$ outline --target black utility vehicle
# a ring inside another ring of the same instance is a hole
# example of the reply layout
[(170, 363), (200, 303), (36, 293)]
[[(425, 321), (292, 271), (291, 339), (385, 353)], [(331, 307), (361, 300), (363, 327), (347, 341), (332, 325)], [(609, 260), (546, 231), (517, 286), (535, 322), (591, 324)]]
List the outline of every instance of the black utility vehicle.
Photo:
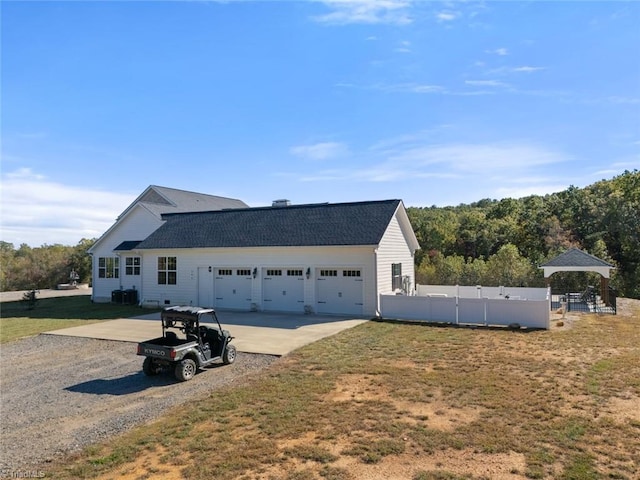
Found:
[[(177, 379), (181, 381), (191, 380), (198, 369), (220, 361), (226, 364), (234, 363), (236, 356), (236, 347), (230, 343), (233, 338), (227, 330), (223, 330), (214, 310), (197, 307), (185, 306), (165, 307), (161, 314), (163, 336), (139, 343), (137, 354), (146, 357), (143, 363), (143, 372), (149, 376), (156, 375), (164, 370), (172, 369)], [(216, 322), (218, 328), (206, 326), (201, 323), (207, 320)], [(180, 337), (177, 332), (181, 333)]]

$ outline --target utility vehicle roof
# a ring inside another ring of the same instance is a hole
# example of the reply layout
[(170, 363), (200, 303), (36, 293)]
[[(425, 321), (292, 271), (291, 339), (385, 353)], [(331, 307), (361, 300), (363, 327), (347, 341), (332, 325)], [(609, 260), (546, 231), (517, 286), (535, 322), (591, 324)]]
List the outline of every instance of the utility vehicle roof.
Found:
[(170, 307), (166, 307), (163, 309), (163, 313), (173, 313), (191, 315), (196, 316), (201, 314), (214, 313), (214, 309), (209, 308), (205, 308), (194, 306), (172, 306)]

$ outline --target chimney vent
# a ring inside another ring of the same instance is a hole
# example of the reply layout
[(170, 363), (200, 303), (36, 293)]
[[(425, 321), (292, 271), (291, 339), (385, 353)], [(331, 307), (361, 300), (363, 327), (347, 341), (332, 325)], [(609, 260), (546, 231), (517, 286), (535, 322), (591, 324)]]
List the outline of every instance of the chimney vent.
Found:
[(287, 199), (277, 199), (272, 202), (272, 206), (275, 207), (284, 207), (289, 206), (291, 205), (291, 201)]

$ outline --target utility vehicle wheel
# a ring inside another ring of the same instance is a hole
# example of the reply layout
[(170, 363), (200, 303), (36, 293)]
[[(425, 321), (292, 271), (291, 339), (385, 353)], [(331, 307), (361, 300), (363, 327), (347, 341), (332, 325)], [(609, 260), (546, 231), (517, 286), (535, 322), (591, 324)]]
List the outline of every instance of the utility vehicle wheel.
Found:
[(236, 348), (234, 345), (228, 344), (226, 347), (223, 357), (223, 360), (224, 364), (231, 364), (235, 361), (236, 357)]
[(187, 381), (193, 378), (195, 374), (197, 369), (196, 364), (193, 360), (189, 359), (185, 359), (179, 362), (178, 362), (175, 368), (175, 375), (178, 380), (183, 381)]
[(153, 359), (147, 356), (143, 362), (142, 370), (143, 368), (143, 373), (148, 376), (153, 376), (157, 375), (160, 371), (160, 370), (159, 366), (155, 363)]

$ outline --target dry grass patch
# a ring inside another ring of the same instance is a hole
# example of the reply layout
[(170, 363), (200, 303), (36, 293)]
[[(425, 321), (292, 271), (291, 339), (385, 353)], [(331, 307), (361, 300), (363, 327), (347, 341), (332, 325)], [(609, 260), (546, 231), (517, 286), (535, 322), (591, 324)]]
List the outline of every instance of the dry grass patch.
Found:
[[(187, 479), (339, 480), (362, 479), (541, 479), (640, 478), (640, 324), (640, 302), (627, 302), (631, 314), (616, 316), (583, 315), (571, 320), (570, 327), (530, 333), (495, 330), (429, 327), (371, 322), (306, 347), (282, 359), (257, 378), (213, 393), (210, 398), (173, 410), (165, 419), (137, 430), (57, 467), (55, 478), (120, 478), (121, 472), (138, 472), (141, 478), (157, 478), (152, 470), (164, 468)], [(153, 457), (172, 459), (172, 463), (151, 463)]]

